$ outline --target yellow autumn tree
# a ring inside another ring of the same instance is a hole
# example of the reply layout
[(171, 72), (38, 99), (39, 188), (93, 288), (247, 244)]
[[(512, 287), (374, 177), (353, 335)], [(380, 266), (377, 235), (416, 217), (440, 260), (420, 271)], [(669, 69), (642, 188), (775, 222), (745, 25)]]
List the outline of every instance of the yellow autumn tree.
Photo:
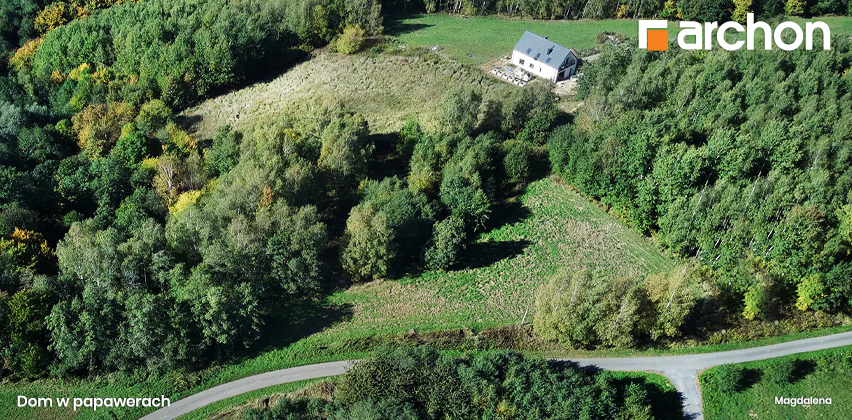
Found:
[(19, 72), (24, 66), (29, 67), (37, 50), (43, 42), (43, 38), (37, 38), (27, 42), (15, 52), (15, 53), (10, 59), (10, 64)]
[(50, 263), (51, 251), (46, 241), (41, 233), (36, 232), (15, 227), (12, 233), (7, 238), (0, 238), (0, 254), (4, 255), (12, 261), (18, 268), (35, 269), (42, 267)]
[(175, 215), (186, 209), (188, 207), (196, 203), (202, 194), (202, 190), (195, 190), (191, 191), (187, 191), (179, 195), (177, 199), (173, 205), (169, 207), (169, 212), (173, 215)]
[(169, 141), (176, 149), (182, 153), (189, 153), (197, 148), (197, 144), (196, 140), (181, 129), (175, 123), (171, 123), (166, 126), (166, 130), (169, 135)]
[(39, 31), (39, 33), (44, 34), (56, 28), (64, 25), (73, 20), (77, 17), (77, 10), (74, 5), (61, 1), (50, 4), (38, 13), (34, 20), (35, 29)]
[(822, 276), (818, 273), (806, 277), (797, 285), (797, 295), (796, 306), (800, 311), (805, 311), (813, 307), (818, 302), (825, 297), (825, 287), (822, 281)]
[(803, 15), (805, 11), (806, 1), (804, 0), (787, 0), (785, 4), (785, 14), (788, 16), (799, 16)]
[(734, 6), (734, 10), (732, 14), (732, 19), (737, 22), (742, 23), (746, 23), (748, 13), (752, 13), (752, 8), (753, 0), (733, 0)]
[(73, 128), (77, 135), (79, 146), (87, 151), (88, 156), (94, 158), (105, 155), (115, 145), (121, 134), (122, 127), (126, 124), (133, 121), (136, 115), (133, 107), (126, 103), (117, 102), (109, 104), (96, 104), (87, 106), (84, 110), (72, 117)]

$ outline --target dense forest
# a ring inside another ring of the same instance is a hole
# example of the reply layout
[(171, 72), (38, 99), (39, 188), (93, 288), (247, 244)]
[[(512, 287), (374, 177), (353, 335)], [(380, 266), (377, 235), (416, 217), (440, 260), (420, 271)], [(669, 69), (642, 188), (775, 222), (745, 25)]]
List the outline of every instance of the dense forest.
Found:
[(622, 0), (486, 0), (482, 1), (464, 0), (395, 0), (384, 3), (387, 9), (397, 11), (428, 13), (455, 13), (467, 16), (484, 15), (496, 15), (542, 19), (565, 19), (656, 18), (673, 20), (712, 21), (734, 20), (745, 23), (747, 13), (755, 13), (759, 18), (768, 19), (781, 15), (790, 16), (852, 15), (852, 2), (845, 0)]
[[(646, 299), (664, 303), (665, 313), (691, 308), (706, 320), (694, 328), (723, 329), (731, 319), (774, 320), (808, 313), (849, 314), (852, 309), (852, 193), (852, 47), (848, 39), (837, 37), (832, 51), (673, 51), (661, 53), (647, 52), (629, 43), (605, 46), (599, 61), (585, 68), (579, 90), (584, 99), (573, 125), (557, 128), (547, 144), (552, 168), (574, 187), (595, 198), (636, 227), (679, 255), (700, 261), (701, 267), (686, 266), (668, 274), (664, 282), (648, 280), (641, 291), (626, 288), (618, 293), (633, 325), (619, 325), (629, 331), (655, 334), (663, 325), (642, 325), (642, 308)], [(562, 275), (551, 284), (582, 285), (577, 300), (606, 292), (592, 279)], [(589, 324), (611, 296), (589, 308), (551, 315)], [(554, 332), (567, 341), (587, 339), (589, 331)], [(540, 304), (554, 306), (576, 296), (570, 295)], [(669, 287), (669, 298), (659, 301), (660, 287)]]
[(284, 398), (274, 407), (266, 411), (250, 410), (245, 414), (245, 420), (270, 420), (371, 419), (375, 420), (464, 418), (469, 419), (531, 419), (554, 418), (645, 420), (682, 417), (677, 402), (666, 407), (665, 396), (660, 388), (641, 380), (616, 380), (601, 372), (587, 372), (571, 366), (549, 364), (542, 360), (533, 360), (511, 352), (487, 353), (459, 358), (439, 355), (433, 351), (422, 349), (383, 350), (356, 364), (334, 383), (326, 384), (322, 398)]

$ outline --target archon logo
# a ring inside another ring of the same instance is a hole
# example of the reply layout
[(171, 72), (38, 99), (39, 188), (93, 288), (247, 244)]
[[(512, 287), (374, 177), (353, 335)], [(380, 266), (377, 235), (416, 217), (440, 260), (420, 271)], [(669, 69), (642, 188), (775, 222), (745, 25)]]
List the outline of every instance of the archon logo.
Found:
[[(716, 42), (724, 49), (730, 51), (739, 50), (745, 45), (748, 50), (754, 50), (755, 34), (758, 29), (762, 31), (765, 50), (771, 50), (773, 41), (782, 50), (789, 51), (799, 48), (804, 40), (806, 50), (813, 50), (814, 33), (818, 28), (821, 32), (824, 50), (830, 50), (830, 28), (823, 22), (806, 22), (804, 32), (801, 26), (793, 22), (783, 22), (776, 27), (774, 33), (769, 24), (761, 21), (754, 22), (754, 14), (748, 13), (746, 27), (734, 21), (724, 22), (721, 26), (716, 22), (707, 22), (703, 24), (691, 21), (681, 21), (677, 41), (681, 49), (689, 50), (712, 49), (713, 41), (713, 31), (716, 30)], [(668, 51), (668, 21), (662, 20), (639, 20), (639, 48), (646, 49), (650, 51)], [(786, 30), (791, 30), (794, 35), (792, 42), (785, 40), (783, 34)], [(739, 34), (744, 32), (746, 36), (745, 40), (739, 40)], [(735, 33), (737, 37), (726, 37), (726, 35)], [(686, 37), (694, 37), (694, 41), (688, 41)]]

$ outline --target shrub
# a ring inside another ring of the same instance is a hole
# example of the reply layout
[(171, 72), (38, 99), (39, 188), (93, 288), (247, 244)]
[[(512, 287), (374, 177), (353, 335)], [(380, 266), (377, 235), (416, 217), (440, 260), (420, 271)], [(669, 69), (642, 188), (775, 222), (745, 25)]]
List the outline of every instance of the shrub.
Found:
[(464, 222), (460, 217), (452, 216), (435, 224), (432, 239), (432, 246), (426, 251), (425, 258), (427, 266), (431, 269), (445, 270), (451, 267), (457, 263), (461, 252), (464, 250), (466, 237)]
[(557, 274), (537, 291), (534, 324), (534, 331), (546, 340), (555, 340), (574, 346), (588, 347), (597, 344), (618, 347), (628, 347), (635, 344), (636, 336), (647, 332), (651, 325), (653, 317), (651, 304), (642, 288), (635, 280), (627, 278), (609, 281), (602, 279), (590, 272), (580, 272), (571, 273), (563, 272)]
[(797, 294), (796, 307), (802, 311), (806, 311), (824, 298), (824, 294), (825, 288), (822, 281), (822, 277), (818, 272), (805, 278), (801, 281), (797, 287)]
[(346, 55), (355, 53), (359, 51), (364, 41), (364, 30), (358, 25), (350, 25), (345, 28), (343, 32), (336, 42), (335, 46), (338, 52)]
[(684, 20), (692, 20), (708, 22), (723, 20), (727, 20), (730, 15), (729, 4), (726, 0), (679, 0), (678, 5), (679, 11)]
[(770, 382), (776, 384), (782, 384), (790, 382), (792, 376), (796, 367), (796, 361), (793, 359), (788, 359), (780, 361), (771, 364), (764, 369), (764, 378)]
[(527, 181), (531, 175), (531, 170), (533, 153), (533, 149), (526, 142), (515, 142), (510, 148), (504, 159), (504, 168), (509, 180), (513, 182), (520, 182)]
[[(486, 352), (468, 356), (440, 355), (434, 350), (423, 348), (409, 348), (391, 349), (386, 348), (357, 363), (340, 379), (336, 392), (335, 406), (339, 408), (340, 418), (355, 419), (407, 419), (411, 418), (432, 419), (511, 419), (526, 420), (551, 418), (568, 419), (651, 419), (647, 391), (643, 384), (628, 385), (608, 380), (599, 373), (585, 374), (570, 366), (550, 365), (543, 360), (527, 358), (516, 352)], [(617, 394), (625, 396), (617, 406), (612, 397)]]
[(345, 245), (341, 255), (341, 263), (344, 269), (356, 280), (372, 279), (384, 277), (388, 272), (390, 261), (394, 257), (393, 242), (393, 234), (388, 225), (387, 216), (383, 213), (377, 210), (373, 203), (366, 203), (353, 208), (348, 219), (344, 240)]
[(805, 0), (787, 0), (785, 3), (784, 13), (788, 16), (802, 16), (805, 12), (805, 8), (807, 4)]
[(734, 10), (732, 16), (732, 20), (741, 23), (746, 23), (748, 13), (752, 13), (751, 7), (754, 0), (734, 0)]
[(491, 206), (490, 201), (486, 194), (480, 189), (471, 186), (459, 185), (461, 182), (445, 183), (441, 188), (440, 196), (441, 200), (452, 212), (453, 216), (461, 218), (469, 229), (476, 231), (481, 230), (485, 225), (491, 214)]
[(137, 163), (142, 161), (147, 153), (146, 139), (136, 128), (135, 124), (129, 123), (122, 128), (122, 133), (112, 151), (125, 162), (130, 163)]
[(441, 108), (441, 115), (440, 120), (444, 131), (448, 134), (470, 134), (476, 126), (480, 107), (482, 102), (482, 95), (478, 90), (467, 87), (461, 87), (450, 90), (445, 94)]
[(743, 377), (743, 373), (742, 369), (734, 365), (726, 364), (720, 366), (715, 369), (715, 383), (719, 391), (726, 393), (730, 393), (739, 392), (741, 388), (740, 385)]
[(405, 160), (409, 160), (415, 147), (420, 141), (424, 134), (419, 123), (416, 120), (408, 119), (405, 124), (398, 134), (398, 140), (396, 146), (397, 153)]

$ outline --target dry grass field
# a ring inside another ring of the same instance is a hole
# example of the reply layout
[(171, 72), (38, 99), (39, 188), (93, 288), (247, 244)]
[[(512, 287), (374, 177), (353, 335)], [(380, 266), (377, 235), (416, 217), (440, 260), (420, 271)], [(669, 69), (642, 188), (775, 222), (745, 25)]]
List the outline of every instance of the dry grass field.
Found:
[(398, 132), (407, 118), (415, 117), (430, 129), (444, 92), (453, 87), (462, 85), (479, 87), (483, 91), (499, 95), (500, 91), (517, 87), (500, 82), (472, 68), (436, 56), (422, 55), (391, 55), (387, 54), (346, 56), (328, 53), (321, 53), (312, 59), (296, 66), (270, 82), (257, 84), (207, 101), (182, 113), (189, 123), (192, 132), (199, 138), (210, 138), (217, 128), (226, 124), (241, 130), (269, 124), (285, 113), (295, 111), (307, 106), (339, 105), (364, 115), (374, 133)]

